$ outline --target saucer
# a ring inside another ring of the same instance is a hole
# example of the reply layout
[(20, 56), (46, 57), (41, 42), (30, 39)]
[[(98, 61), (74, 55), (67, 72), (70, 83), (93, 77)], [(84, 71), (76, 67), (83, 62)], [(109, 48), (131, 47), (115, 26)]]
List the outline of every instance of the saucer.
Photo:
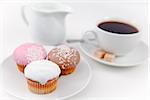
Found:
[(96, 42), (94, 41), (89, 41), (89, 43), (86, 42), (80, 43), (80, 47), (84, 54), (86, 54), (86, 55), (94, 60), (99, 62), (100, 63), (112, 66), (121, 67), (127, 67), (136, 66), (144, 62), (148, 57), (148, 46), (142, 41), (140, 41), (140, 42), (135, 49), (126, 55), (124, 56), (114, 58), (116, 59), (112, 62), (108, 62), (98, 58), (95, 55), (94, 57), (94, 52), (99, 48), (95, 45), (91, 45)]
[(53, 92), (49, 94), (41, 95), (35, 94), (29, 91), (27, 84), (27, 82), (24, 76), (21, 72), (19, 72), (14, 61), (13, 62), (12, 56), (9, 56), (9, 57), (5, 59), (1, 65), (2, 76), (3, 78), (1, 82), (2, 82), (4, 90), (8, 93), (18, 98), (25, 100), (46, 100), (65, 99), (75, 95), (83, 90), (88, 84), (91, 78), (92, 74), (91, 69), (88, 63), (81, 57), (81, 60), (75, 71), (71, 74), (66, 76), (61, 76), (58, 81), (57, 85), (57, 89)]

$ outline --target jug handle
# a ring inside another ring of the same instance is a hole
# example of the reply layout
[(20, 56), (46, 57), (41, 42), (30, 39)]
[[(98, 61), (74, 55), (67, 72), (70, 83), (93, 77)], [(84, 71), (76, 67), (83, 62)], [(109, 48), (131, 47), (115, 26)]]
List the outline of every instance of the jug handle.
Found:
[(27, 6), (22, 6), (21, 9), (21, 14), (22, 18), (27, 26), (29, 25), (28, 21), (25, 14), (25, 10)]

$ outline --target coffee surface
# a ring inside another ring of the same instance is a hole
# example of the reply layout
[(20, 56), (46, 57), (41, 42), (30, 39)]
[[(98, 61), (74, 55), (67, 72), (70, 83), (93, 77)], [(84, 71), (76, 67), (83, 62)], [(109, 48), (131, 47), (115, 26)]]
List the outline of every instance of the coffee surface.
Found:
[(138, 32), (138, 29), (131, 25), (126, 23), (114, 21), (106, 21), (108, 22), (103, 22), (99, 24), (98, 25), (99, 28), (106, 31), (113, 33), (120, 34), (133, 34)]

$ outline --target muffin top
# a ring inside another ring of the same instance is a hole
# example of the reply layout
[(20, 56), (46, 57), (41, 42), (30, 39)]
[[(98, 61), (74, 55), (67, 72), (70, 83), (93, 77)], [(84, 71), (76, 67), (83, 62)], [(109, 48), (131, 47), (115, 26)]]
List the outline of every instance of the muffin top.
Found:
[(55, 62), (57, 64), (62, 68), (60, 69), (65, 69), (67, 67), (71, 66), (72, 67), (76, 67), (80, 60), (80, 56), (79, 52), (75, 49), (71, 47), (69, 47), (65, 45), (62, 45), (58, 46), (50, 51), (48, 55), (48, 59), (51, 61)]
[(42, 45), (33, 43), (26, 43), (24, 44), (23, 44), (16, 48), (13, 53), (13, 57), (16, 63), (22, 65), (26, 65), (33, 61), (37, 60), (41, 60), (46, 58), (47, 54), (45, 49), (44, 49)]
[(38, 82), (43, 85), (47, 83), (47, 81), (51, 80), (55, 78), (59, 77), (60, 73), (61, 73), (60, 69), (58, 65), (50, 61), (46, 60), (40, 60), (38, 61), (34, 61), (29, 64), (25, 67), (25, 69), (24, 73), (26, 78), (29, 79), (33, 80), (34, 81)]

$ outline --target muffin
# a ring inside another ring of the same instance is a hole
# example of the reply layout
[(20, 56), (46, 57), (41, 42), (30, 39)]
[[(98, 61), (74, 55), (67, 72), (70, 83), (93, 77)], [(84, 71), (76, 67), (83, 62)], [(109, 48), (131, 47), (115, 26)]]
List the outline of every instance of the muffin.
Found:
[(13, 58), (16, 63), (17, 66), (20, 72), (24, 73), (24, 69), (26, 66), (28, 64), (33, 61), (46, 59), (47, 54), (45, 49), (41, 45), (33, 43), (27, 43), (23, 44), (16, 48), (13, 53)]
[(57, 81), (59, 76), (61, 72), (61, 71), (58, 65), (50, 61), (46, 60), (40, 60), (38, 61), (34, 61), (27, 65), (25, 69), (24, 74), (27, 80), (28, 87), (31, 92), (38, 94), (46, 94), (50, 93), (56, 89), (57, 85)]
[(59, 45), (61, 46), (57, 46), (57, 47), (52, 49), (48, 54), (48, 60), (49, 60), (59, 65), (59, 66), (61, 70), (61, 75), (67, 75), (73, 73), (76, 68), (76, 67), (78, 64), (80, 60), (80, 56), (79, 52), (75, 49), (71, 47), (69, 47), (65, 45)]

